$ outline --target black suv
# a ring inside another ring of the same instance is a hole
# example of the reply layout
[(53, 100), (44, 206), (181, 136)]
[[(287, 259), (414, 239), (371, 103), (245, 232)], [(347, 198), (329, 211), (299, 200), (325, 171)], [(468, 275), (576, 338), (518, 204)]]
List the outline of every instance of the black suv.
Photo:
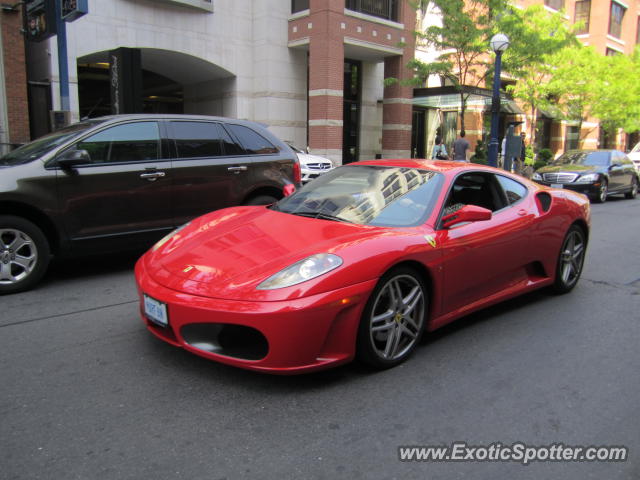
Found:
[(251, 122), (215, 117), (183, 115), (119, 115), (84, 121), (47, 135), (19, 148), (0, 159), (0, 294), (31, 288), (45, 273), (51, 256), (75, 256), (144, 248), (176, 227), (203, 213), (230, 206), (270, 204), (283, 196), (283, 188), (288, 184), (300, 185), (300, 167), (294, 152), (261, 125)]

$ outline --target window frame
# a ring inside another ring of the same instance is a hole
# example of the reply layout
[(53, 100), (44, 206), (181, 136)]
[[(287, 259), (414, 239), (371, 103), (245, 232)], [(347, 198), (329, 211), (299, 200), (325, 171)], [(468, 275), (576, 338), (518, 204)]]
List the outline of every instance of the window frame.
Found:
[[(578, 0), (575, 2), (574, 19), (574, 24), (584, 20), (584, 27), (580, 30), (575, 33), (579, 35), (589, 33), (590, 26), (590, 22), (591, 0)], [(580, 11), (579, 13), (579, 8), (587, 11)]]
[[(609, 12), (608, 36), (609, 35), (615, 38), (621, 39), (622, 35), (622, 28), (627, 8), (623, 5), (614, 0), (611, 1)], [(614, 23), (614, 6), (621, 11), (620, 22), (618, 23)], [(612, 29), (613, 25), (617, 28)]]

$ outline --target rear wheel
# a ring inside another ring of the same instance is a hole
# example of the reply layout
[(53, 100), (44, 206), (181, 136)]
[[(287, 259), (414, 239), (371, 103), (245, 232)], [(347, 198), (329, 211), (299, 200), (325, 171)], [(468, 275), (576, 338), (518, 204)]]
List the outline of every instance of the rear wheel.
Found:
[(261, 195), (254, 197), (245, 202), (245, 205), (253, 206), (260, 205), (269, 205), (274, 203), (278, 201), (278, 199), (272, 196), (268, 195)]
[(596, 195), (595, 200), (598, 203), (603, 203), (607, 200), (608, 190), (608, 184), (607, 180), (603, 179), (602, 178), (600, 187)]
[(423, 333), (427, 308), (427, 288), (421, 276), (411, 268), (401, 267), (390, 271), (381, 278), (366, 306), (360, 323), (358, 335), (357, 353), (360, 360), (372, 366), (382, 369), (393, 367), (405, 361), (414, 351)]
[(629, 192), (625, 193), (625, 197), (628, 199), (635, 199), (638, 193), (638, 179), (634, 177), (632, 177), (631, 187), (630, 188)]
[(19, 217), (11, 216), (0, 216), (0, 294), (11, 293), (26, 290), (33, 287), (42, 277), (46, 271), (50, 258), (49, 246), (45, 236), (39, 228), (29, 221)]
[(563, 242), (557, 262), (556, 277), (553, 288), (558, 293), (566, 293), (572, 290), (579, 280), (583, 267), (587, 244), (585, 234), (582, 228), (574, 224), (567, 233)]

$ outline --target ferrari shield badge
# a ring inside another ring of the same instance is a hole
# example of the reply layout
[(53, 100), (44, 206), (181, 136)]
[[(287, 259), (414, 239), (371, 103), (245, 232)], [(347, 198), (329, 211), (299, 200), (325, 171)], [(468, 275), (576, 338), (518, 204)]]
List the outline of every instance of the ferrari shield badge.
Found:
[(432, 246), (434, 248), (436, 248), (437, 245), (434, 236), (430, 235), (425, 235), (424, 237), (428, 244)]

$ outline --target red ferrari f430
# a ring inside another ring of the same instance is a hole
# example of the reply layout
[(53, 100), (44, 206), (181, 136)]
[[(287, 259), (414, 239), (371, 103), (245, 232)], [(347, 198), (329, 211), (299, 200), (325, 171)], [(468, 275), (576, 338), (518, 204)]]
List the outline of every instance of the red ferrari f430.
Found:
[(250, 206), (222, 209), (195, 219), (161, 240), (137, 262), (135, 273), (139, 292), (142, 318), (149, 330), (162, 340), (209, 359), (239, 367), (271, 373), (294, 374), (332, 367), (357, 358), (380, 369), (394, 366), (409, 358), (424, 334), (479, 309), (545, 286), (562, 294), (573, 289), (581, 274), (589, 235), (590, 211), (588, 198), (572, 191), (551, 189), (498, 169), (469, 163), (414, 160), (385, 160), (360, 162), (336, 168), (271, 206)]

